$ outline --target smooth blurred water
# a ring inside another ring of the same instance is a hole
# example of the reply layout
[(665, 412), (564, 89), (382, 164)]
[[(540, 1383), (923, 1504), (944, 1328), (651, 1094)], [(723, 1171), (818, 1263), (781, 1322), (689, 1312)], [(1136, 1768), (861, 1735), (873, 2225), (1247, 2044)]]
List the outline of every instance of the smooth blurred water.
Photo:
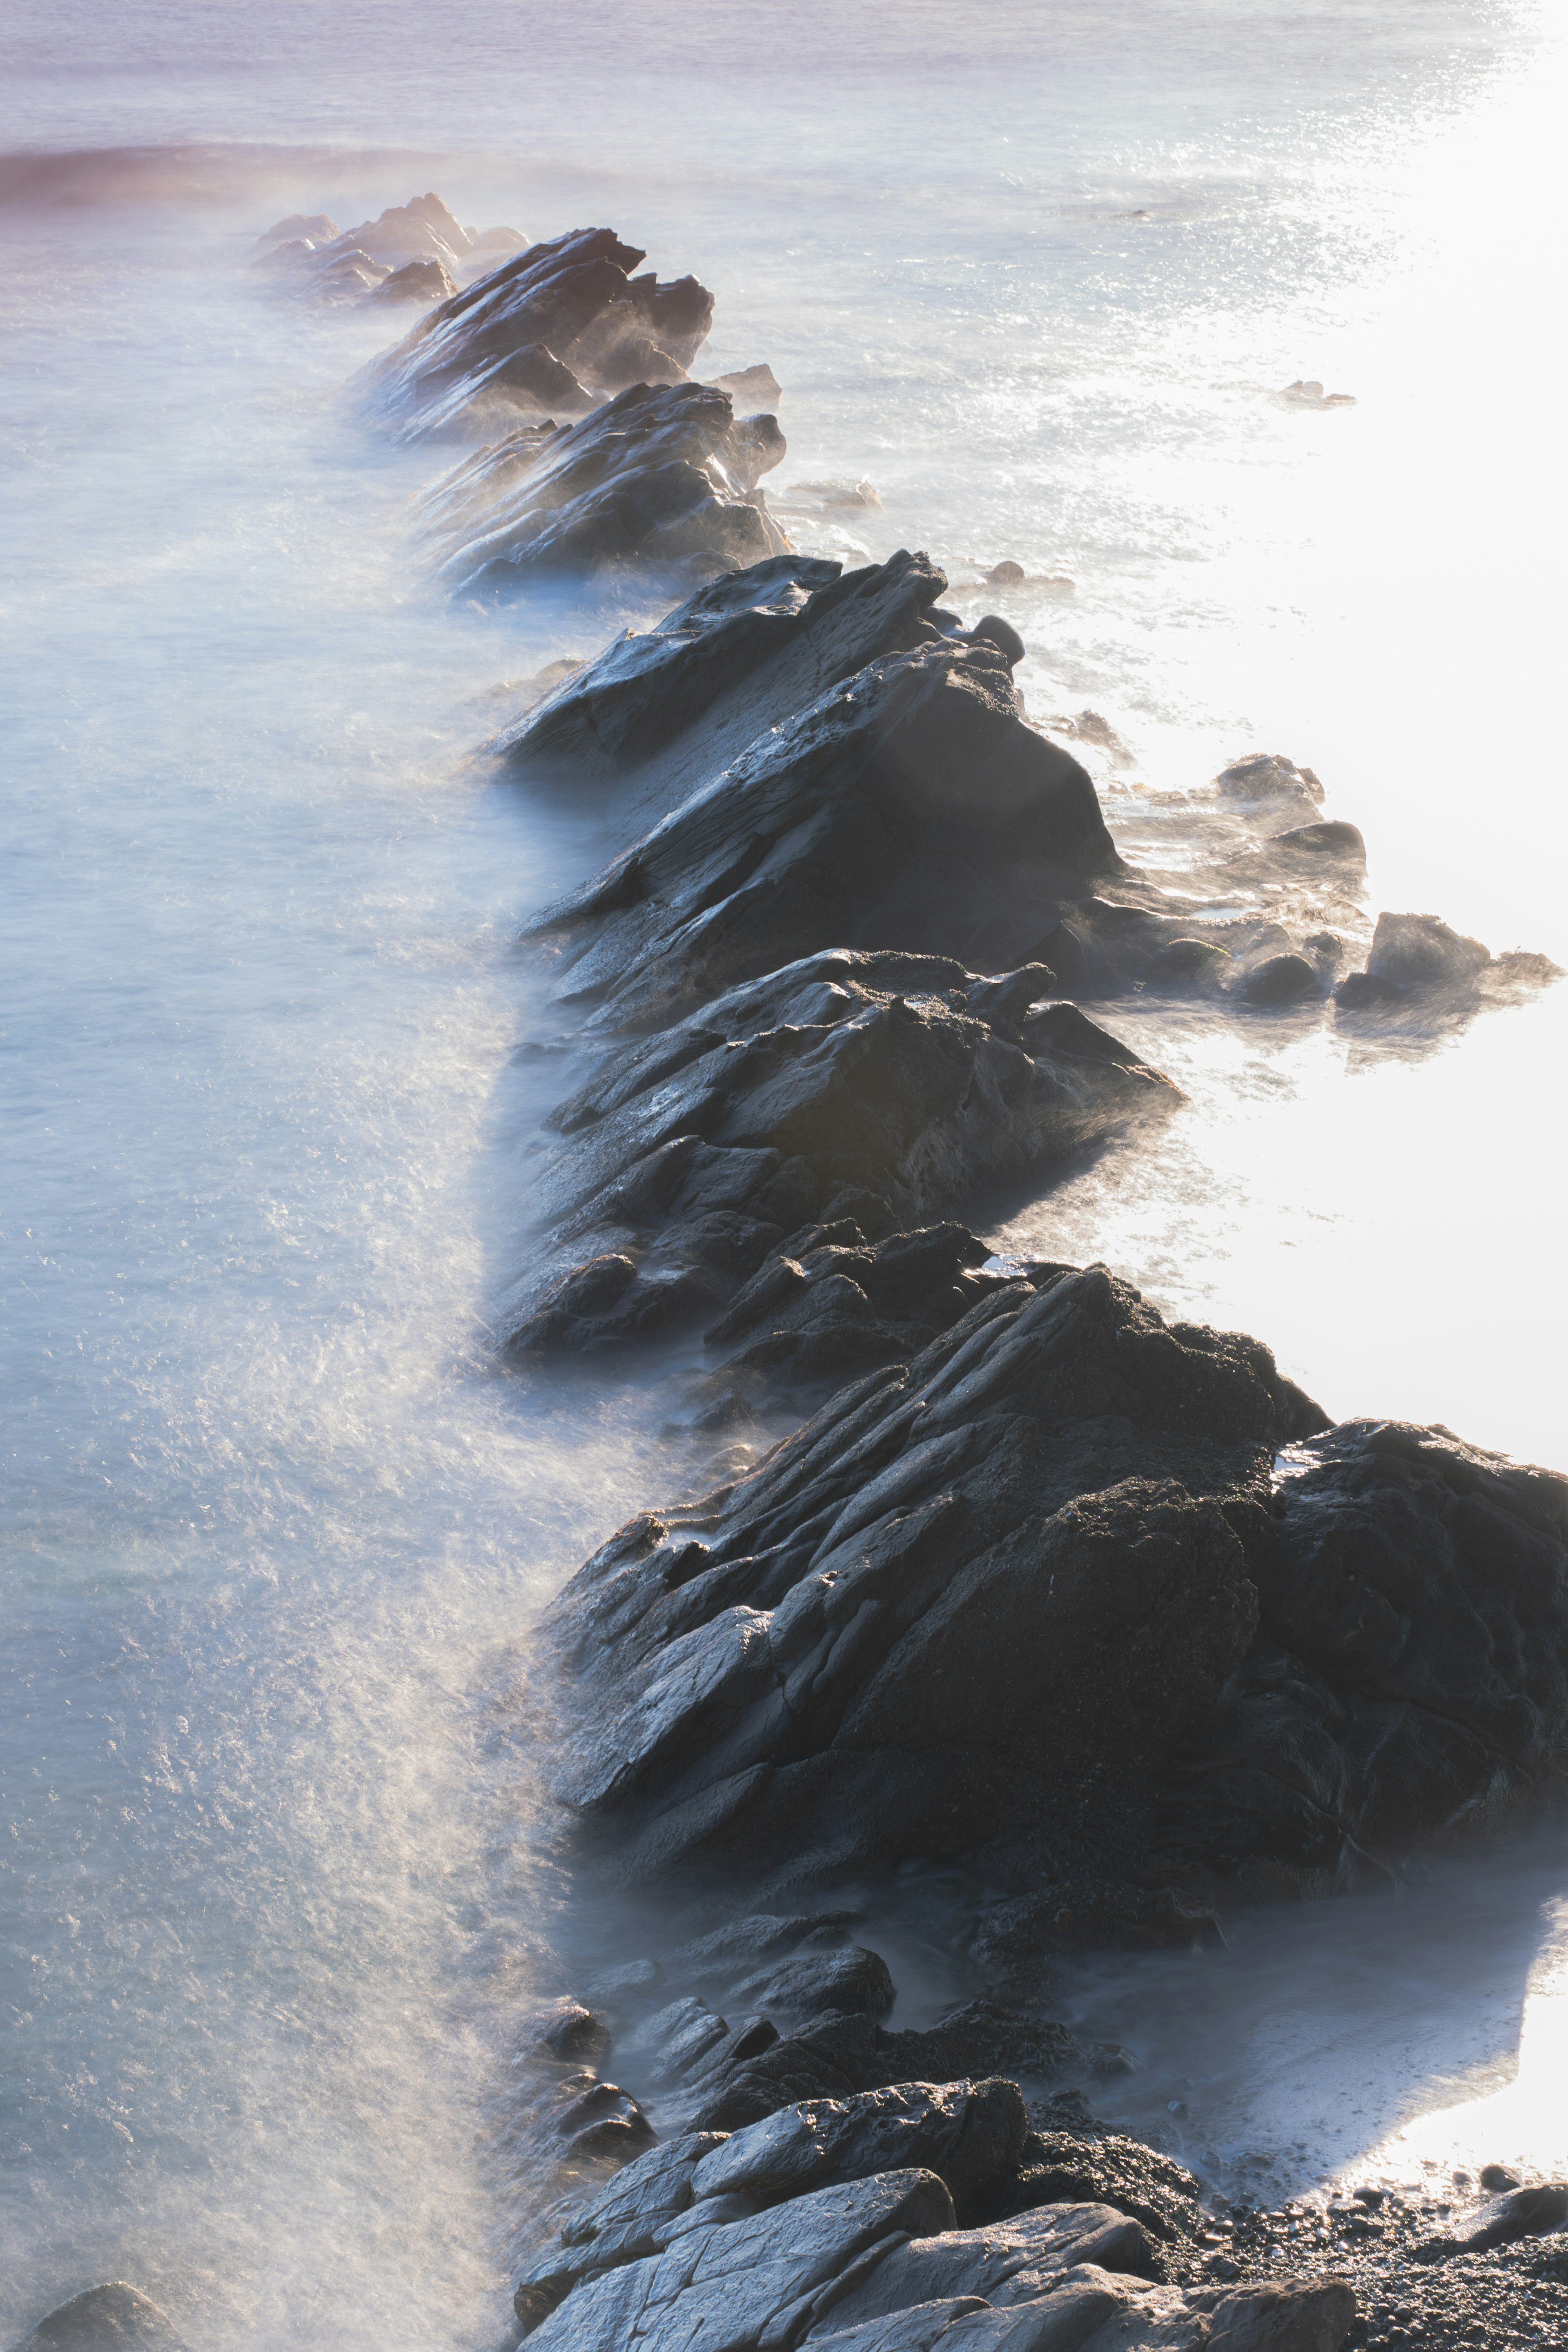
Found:
[[(551, 1078), (512, 1048), (542, 1024), (516, 919), (600, 854), (592, 825), (539, 811), (464, 761), (518, 679), (646, 614), (631, 592), (479, 611), (432, 596), (406, 547), (406, 504), (429, 463), (369, 445), (334, 397), (384, 324), (263, 305), (243, 278), (246, 246), (279, 213), (327, 206), (342, 224), (433, 185), (467, 218), (542, 233), (603, 220), (718, 292), (713, 367), (773, 362), (795, 479), (869, 476), (884, 499), (846, 539), (929, 546), (962, 584), (1004, 554), (1076, 581), (1071, 603), (1020, 596), (1031, 709), (1100, 709), (1133, 746), (1139, 783), (1184, 791), (1255, 747), (1310, 761), (1372, 846), (1372, 898), (1568, 959), (1557, 719), (1561, 320), (1550, 306), (1562, 58), (1536, 13), (1510, 6), (752, 6), (58, 7), (11, 8), (5, 146), (77, 161), (5, 175), (5, 1992), (15, 2058), (0, 2115), (0, 2328), (17, 2329), (90, 2277), (128, 2274), (169, 2303), (201, 2347), (486, 2345), (500, 2327), (504, 2220), (485, 2154), (499, 2043), (559, 1894), (527, 1846), (527, 1739), (506, 1698), (531, 1610), (624, 1511), (681, 1483), (654, 1393), (525, 1384), (494, 1375), (483, 1326), (526, 1206), (526, 1131)], [(1107, 1159), (1000, 1236), (1110, 1259), (1164, 1304), (1257, 1329), (1330, 1407), (1437, 1417), (1486, 1444), (1562, 1461), (1561, 991), (1405, 1058), (1363, 1060), (1328, 1027), (1121, 1022), (1193, 1098), (1165, 1137)], [(1436, 2033), (1402, 2043), (1376, 2116), (1433, 2100)], [(1292, 413), (1268, 395), (1301, 374), (1357, 394), (1353, 411)], [(1516, 1888), (1494, 1965), (1511, 1987), (1531, 1933)]]

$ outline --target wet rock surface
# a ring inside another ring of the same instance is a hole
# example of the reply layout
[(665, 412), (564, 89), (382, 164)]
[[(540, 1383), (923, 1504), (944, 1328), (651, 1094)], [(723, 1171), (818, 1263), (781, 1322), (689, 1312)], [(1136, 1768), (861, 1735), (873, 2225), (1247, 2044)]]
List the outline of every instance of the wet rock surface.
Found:
[[(504, 593), (540, 575), (567, 572), (589, 573), (640, 562), (710, 574), (757, 562), (784, 548), (784, 537), (770, 519), (757, 483), (784, 453), (784, 438), (772, 417), (737, 418), (726, 393), (689, 383), (650, 386), (639, 383), (572, 425), (521, 425), (437, 483), (424, 502), (421, 520), (441, 578), (462, 593)], [(542, 403), (571, 410), (589, 404), (563, 394), (554, 361), (535, 355), (526, 371)]]
[(276, 224), (258, 239), (250, 261), (263, 284), (323, 307), (384, 296), (387, 300), (417, 299), (427, 307), (449, 299), (476, 275), (484, 275), (527, 240), (504, 226), (482, 232), (461, 225), (433, 191), (386, 210), (377, 218), (343, 231), (325, 214), (295, 214)]
[[(714, 299), (693, 277), (660, 282), (653, 272), (636, 274), (647, 255), (605, 229), (584, 229), (524, 247), (421, 320), (402, 342), (363, 370), (355, 386), (369, 413), (409, 439), (450, 437), (478, 440), (556, 406), (586, 409), (632, 386), (679, 385), (711, 325)], [(578, 393), (571, 403), (558, 393), (542, 405), (532, 379), (542, 359), (567, 372)]]
[(114, 2282), (86, 2288), (47, 2315), (26, 2339), (22, 2352), (189, 2352), (168, 2314), (148, 2296), (124, 2282)]

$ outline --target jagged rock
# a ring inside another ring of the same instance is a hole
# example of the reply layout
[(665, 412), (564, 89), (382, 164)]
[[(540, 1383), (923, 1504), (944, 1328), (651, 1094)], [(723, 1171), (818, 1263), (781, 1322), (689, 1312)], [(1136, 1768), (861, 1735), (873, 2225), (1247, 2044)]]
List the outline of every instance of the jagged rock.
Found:
[(293, 214), (278, 222), (257, 240), (255, 250), (259, 253), (276, 243), (307, 241), (314, 247), (337, 237), (340, 234), (337, 225), (325, 214), (308, 215)]
[(763, 1914), (745, 1916), (690, 1942), (669, 1956), (665, 1967), (671, 1977), (693, 1985), (732, 1987), (762, 1963), (800, 1951), (837, 1948), (848, 1942), (847, 1929), (860, 1921), (859, 1912), (840, 1910), (790, 1916)]
[[(983, 981), (946, 959), (837, 952), (816, 956), (733, 989), (652, 1038), (608, 1049), (591, 1079), (549, 1118), (566, 1143), (531, 1174), (533, 1212), (553, 1233), (554, 1263), (497, 1303), (497, 1329), (513, 1355), (602, 1350), (699, 1316), (719, 1339), (751, 1335), (738, 1361), (815, 1378), (887, 1360), (999, 1286), (973, 1235), (923, 1221), (984, 1185), (1019, 1181), (1145, 1117), (1163, 1116), (1182, 1099), (1169, 1083), (1069, 1004), (1027, 1003), (1050, 983), (1041, 967)], [(879, 1248), (863, 1238), (900, 1223), (918, 1228)]]
[(591, 2278), (568, 2296), (537, 2331), (538, 2352), (605, 2352), (607, 2347), (637, 2342), (647, 2352), (682, 2352), (696, 2340), (709, 2352), (748, 2352), (769, 2340), (765, 2330), (798, 2309), (800, 2325), (775, 2339), (786, 2347), (807, 2323), (816, 2294), (852, 2276), (859, 2259), (952, 2226), (953, 2209), (947, 2189), (932, 2173), (907, 2169), (816, 2191), (753, 2218), (690, 2228), (650, 2259), (626, 2263)]
[[(589, 571), (636, 561), (723, 572), (777, 551), (784, 543), (756, 490), (760, 476), (783, 455), (783, 436), (771, 418), (734, 421), (727, 396), (704, 385), (637, 385), (571, 426), (526, 427), (468, 462), (435, 487), (425, 507), (426, 530), (439, 558), (438, 575), (467, 593), (503, 591), (535, 574), (567, 570)], [(531, 381), (555, 366), (547, 354), (528, 360)]]
[(416, 300), (427, 304), (439, 302), (458, 291), (455, 283), (440, 261), (420, 257), (392, 272), (375, 289), (374, 299), (386, 301)]
[(1055, 2202), (1108, 2204), (1141, 2221), (1155, 2240), (1173, 2244), (1192, 2243), (1203, 2229), (1202, 2185), (1178, 2163), (1143, 2143), (1116, 2133), (1054, 2131), (1030, 2133), (1011, 2170), (995, 2178), (988, 2195), (979, 2198), (982, 2220), (1001, 2221), (1027, 2210)]
[(626, 1825), (617, 1867), (631, 1881), (711, 1867), (782, 1885), (810, 1885), (901, 1860), (1027, 1839), (1026, 1880), (1081, 1874), (1077, 1856), (1137, 1849), (1134, 1826), (1174, 1740), (1202, 1723), (1253, 1641), (1258, 1607), (1248, 1552), (1268, 1538), (1268, 1465), (1279, 1444), (1322, 1423), (1256, 1341), (1163, 1322), (1130, 1288), (1096, 1270), (1061, 1274), (1039, 1292), (1023, 1280), (1003, 1284), (908, 1368), (874, 1374), (842, 1393), (715, 1505), (637, 1522), (595, 1556), (554, 1604), (545, 1629), (575, 1687), (559, 1788), (573, 1807)]
[[(1489, 950), (1478, 940), (1457, 934), (1436, 916), (1384, 913), (1378, 919), (1364, 972), (1348, 974), (1336, 992), (1340, 1004), (1348, 1009), (1388, 1003), (1475, 981), (1493, 961)], [(1547, 976), (1555, 976), (1555, 968), (1549, 968)]]
[(1274, 1496), (1269, 1539), (1255, 1556), (1261, 1620), (1258, 1639), (1203, 1736), (1188, 1748), (1166, 1800), (1172, 1855), (1203, 1854), (1220, 1874), (1268, 1890), (1321, 1893), (1381, 1879), (1411, 1850), (1447, 1832), (1477, 1829), (1525, 1802), (1555, 1777), (1568, 1728), (1568, 1480), (1462, 1444), (1444, 1430), (1355, 1421), (1297, 1447)]
[(86, 2288), (43, 2318), (26, 2339), (22, 2352), (186, 2352), (184, 2341), (166, 2313), (150, 2298), (129, 2284), (114, 2282)]
[(776, 2042), (761, 2056), (733, 2070), (707, 2096), (697, 2119), (701, 2128), (732, 2131), (763, 2119), (785, 2105), (823, 2098), (843, 2100), (855, 2094), (912, 2083), (984, 2079), (1005, 2073), (1044, 2081), (1068, 2069), (1083, 2071), (1088, 2057), (1066, 2028), (992, 2001), (967, 2002), (928, 2030), (890, 2032), (864, 2016), (830, 2015)]
[[(1150, 2279), (1160, 2275), (1154, 2250), (1142, 2226), (1108, 2205), (1088, 2204), (1046, 2206), (982, 2229), (926, 2233), (893, 2249), (831, 2302), (831, 2332), (934, 2301), (973, 2295), (1001, 2308), (1048, 2295), (1061, 2274), (1082, 2264)], [(817, 2336), (830, 2333), (826, 2311), (814, 2328)]]
[(748, 368), (708, 380), (715, 386), (729, 394), (735, 405), (736, 413), (742, 415), (763, 410), (773, 411), (782, 395), (782, 388), (769, 365), (759, 363)]
[(739, 2192), (763, 2207), (832, 2183), (917, 2166), (944, 2179), (960, 2211), (1016, 2173), (1028, 2137), (1025, 2105), (1016, 2084), (1000, 2079), (936, 2084), (914, 2082), (851, 2096), (794, 2105), (731, 2135), (697, 2164), (691, 2189), (698, 2201)]
[(341, 234), (324, 251), (353, 248), (366, 252), (374, 261), (396, 270), (412, 262), (428, 258), (455, 272), (469, 247), (469, 236), (438, 196), (432, 192), (413, 199), (404, 205), (387, 208), (374, 222), (367, 221)]
[(946, 580), (926, 557), (901, 551), (884, 563), (844, 574), (838, 562), (784, 553), (703, 586), (648, 631), (625, 634), (517, 728), (491, 742), (522, 775), (562, 782), (575, 791), (637, 779), (655, 814), (663, 816), (765, 734), (879, 657), (958, 632), (961, 624), (935, 604)]
[(1048, 956), (1063, 895), (1118, 861), (1089, 780), (1068, 754), (1033, 733), (1018, 719), (1006, 657), (992, 644), (937, 642), (878, 660), (753, 743), (707, 792), (696, 793), (585, 887), (537, 919), (532, 935), (557, 942), (563, 998), (610, 999), (605, 1021), (669, 1019), (740, 981), (828, 948), (861, 947), (953, 958), (993, 971)]
[(453, 435), (480, 437), (507, 402), (507, 369), (521, 354), (544, 352), (600, 398), (635, 385), (679, 385), (712, 322), (712, 297), (691, 278), (660, 284), (652, 274), (630, 275), (646, 256), (605, 230), (580, 230), (528, 248), (500, 265), (422, 320), (398, 346), (372, 362), (355, 381), (369, 410), (409, 440)]
[(586, 2201), (560, 2231), (560, 2242), (531, 2263), (517, 2284), (514, 2299), (518, 2315), (527, 2325), (537, 2326), (579, 2281), (626, 2262), (642, 2259), (663, 2250), (693, 2204), (692, 2177), (699, 2161), (723, 2143), (721, 2134), (689, 2133), (637, 2157)]

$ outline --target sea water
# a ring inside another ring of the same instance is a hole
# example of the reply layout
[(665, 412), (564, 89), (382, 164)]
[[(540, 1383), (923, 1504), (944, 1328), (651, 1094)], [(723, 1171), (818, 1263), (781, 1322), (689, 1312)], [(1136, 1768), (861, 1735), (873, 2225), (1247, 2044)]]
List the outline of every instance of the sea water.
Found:
[[(7, 14), (4, 305), (5, 1427), (0, 2330), (15, 2333), (84, 2283), (121, 2274), (161, 2298), (202, 2347), (486, 2346), (501, 2329), (508, 2213), (489, 2147), (504, 2099), (508, 2025), (541, 1973), (564, 1891), (529, 1834), (539, 1757), (515, 1688), (531, 1612), (619, 1517), (693, 1480), (652, 1384), (500, 1375), (486, 1318), (517, 1260), (533, 1123), (552, 1091), (552, 1015), (514, 938), (521, 919), (603, 854), (591, 820), (540, 808), (468, 757), (542, 665), (654, 615), (634, 583), (479, 609), (433, 593), (409, 540), (408, 504), (434, 461), (371, 441), (338, 392), (401, 321), (268, 302), (244, 270), (250, 241), (283, 211), (329, 209), (342, 226), (432, 186), (466, 219), (542, 236), (598, 221), (716, 290), (712, 372), (767, 360), (782, 381), (790, 481), (870, 479), (882, 502), (819, 529), (847, 560), (928, 546), (968, 619), (997, 601), (981, 574), (1005, 556), (1074, 587), (1015, 597), (1032, 710), (1100, 710), (1133, 754), (1113, 798), (1190, 790), (1253, 749), (1308, 761), (1370, 844), (1369, 905), (1431, 910), (1489, 941), (1568, 957), (1558, 700), (1561, 326), (1552, 308), (1563, 57), (1550, 14), (1510, 5), (17, 5)], [(1163, 1135), (1107, 1156), (995, 1233), (998, 1244), (1105, 1259), (1169, 1309), (1257, 1330), (1329, 1409), (1432, 1418), (1520, 1456), (1563, 1463), (1561, 1092), (1568, 990), (1395, 1053), (1366, 1055), (1325, 1023), (1116, 1020), (1190, 1097)], [(1337, 1905), (1247, 1926), (1224, 1961), (1104, 1978), (1081, 1992), (1084, 2019), (1142, 2049), (1147, 2100), (1176, 2076), (1207, 2084), (1184, 2153), (1221, 2166), (1262, 2138), (1305, 2178), (1495, 2156), (1558, 2168), (1563, 1874), (1537, 1854), (1441, 1873), (1404, 1906)], [(1355, 408), (1300, 410), (1276, 395), (1300, 376), (1355, 395)]]

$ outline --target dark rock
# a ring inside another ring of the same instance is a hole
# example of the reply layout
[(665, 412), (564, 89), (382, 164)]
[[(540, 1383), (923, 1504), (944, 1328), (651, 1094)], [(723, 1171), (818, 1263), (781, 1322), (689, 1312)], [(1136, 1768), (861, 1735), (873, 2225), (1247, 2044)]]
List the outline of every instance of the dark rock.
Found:
[[(742, 1360), (813, 1376), (855, 1370), (917, 1344), (998, 1286), (973, 1269), (978, 1244), (956, 1227), (906, 1234), (879, 1250), (861, 1238), (865, 1224), (918, 1226), (980, 1185), (1019, 1181), (1143, 1117), (1162, 1114), (1180, 1099), (1173, 1087), (1069, 1005), (1038, 1006), (1018, 1024), (1009, 989), (944, 960), (838, 953), (813, 957), (727, 993), (651, 1039), (610, 1049), (587, 1084), (550, 1116), (566, 1143), (533, 1174), (534, 1211), (555, 1225), (555, 1255), (589, 1253), (560, 1273), (526, 1277), (496, 1310), (504, 1342), (515, 1355), (602, 1349), (697, 1317), (717, 1331), (754, 1335)], [(799, 1227), (803, 1217), (844, 1223), (844, 1242)], [(990, 1021), (972, 1018), (966, 1004), (989, 990), (998, 1000)], [(1036, 967), (1022, 976), (1026, 998), (1043, 980)], [(776, 1262), (754, 1289), (745, 1286), (773, 1255)]]
[(1296, 953), (1288, 953), (1272, 957), (1256, 965), (1247, 974), (1241, 989), (1248, 1003), (1266, 1006), (1298, 1003), (1321, 992), (1318, 974), (1311, 964)]
[(599, 2352), (635, 2341), (647, 2352), (677, 2352), (697, 2340), (707, 2352), (743, 2352), (765, 2340), (769, 2325), (799, 2309), (798, 2321), (777, 2339), (787, 2346), (809, 2322), (813, 2298), (826, 2286), (841, 2284), (863, 2257), (952, 2226), (952, 2204), (946, 2188), (932, 2173), (899, 2171), (814, 2192), (752, 2218), (685, 2230), (662, 2253), (605, 2270), (568, 2294), (537, 2331), (538, 2352)]
[(539, 2257), (523, 2274), (516, 2288), (515, 2307), (525, 2326), (537, 2326), (579, 2280), (627, 2261), (643, 2259), (662, 2250), (673, 2233), (673, 2226), (693, 2205), (692, 2177), (698, 2162), (722, 2143), (718, 2134), (691, 2132), (639, 2155), (602, 2187), (562, 2227), (559, 2242)]
[(1070, 1880), (987, 1908), (969, 1948), (972, 1960), (991, 1979), (1003, 1981), (1036, 1970), (1041, 1957), (1103, 1948), (1189, 1948), (1224, 1945), (1221, 1925), (1213, 1911), (1170, 1888), (1152, 1890), (1120, 1882)]
[[(575, 1678), (577, 1733), (563, 1756), (561, 1790), (572, 1805), (634, 1830), (616, 1866), (631, 1881), (707, 1868), (796, 1885), (1023, 1838), (1014, 1863), (998, 1847), (994, 1864), (1034, 1882), (1088, 1874), (1044, 1861), (1138, 1843), (1131, 1823), (1177, 1738), (1198, 1728), (1252, 1643), (1258, 1607), (1248, 1549), (1268, 1539), (1268, 1466), (1278, 1444), (1321, 1422), (1255, 1341), (1163, 1323), (1130, 1288), (1094, 1270), (1062, 1274), (1038, 1293), (1021, 1281), (984, 1299), (908, 1369), (875, 1374), (832, 1402), (709, 1511), (638, 1523), (598, 1554), (553, 1606), (543, 1636)], [(974, 2066), (907, 2069), (945, 2080)]]
[(1024, 657), (1026, 650), (1023, 640), (1015, 628), (1003, 617), (993, 614), (984, 616), (974, 624), (969, 634), (973, 640), (989, 642), (1002, 651), (1010, 667)]
[(608, 2027), (581, 2002), (563, 1997), (529, 2021), (522, 2044), (526, 2056), (575, 2064), (595, 2060), (606, 2053), (612, 2042)]
[(376, 289), (373, 299), (384, 301), (417, 300), (428, 304), (445, 300), (458, 289), (440, 261), (426, 258), (414, 260), (393, 271)]
[(860, 1921), (859, 1912), (840, 1910), (790, 1916), (762, 1914), (743, 1916), (684, 1946), (669, 1956), (666, 1965), (671, 1978), (699, 1986), (732, 1988), (761, 1963), (807, 1948), (814, 1950), (841, 1947), (848, 1941), (847, 1929)]
[(774, 410), (783, 391), (770, 366), (761, 362), (749, 368), (710, 379), (711, 385), (730, 395), (738, 415)]
[(891, 2010), (897, 1992), (882, 1956), (857, 1945), (841, 1951), (799, 1954), (776, 1960), (736, 1986), (734, 1998), (767, 2013), (795, 2021), (829, 2011), (883, 2017)]
[(739, 982), (827, 949), (870, 948), (963, 960), (973, 971), (1039, 960), (1060, 971), (1047, 950), (1061, 919), (1060, 897), (1119, 863), (1088, 776), (1064, 751), (1035, 734), (1018, 719), (1005, 657), (993, 645), (942, 642), (879, 660), (752, 744), (708, 792), (697, 793), (580, 890), (537, 919), (532, 933), (559, 943), (563, 998), (612, 999), (605, 1021), (666, 1021)]
[(992, 567), (985, 574), (986, 583), (1002, 586), (1018, 586), (1025, 583), (1026, 576), (1024, 566), (1012, 560), (1003, 560)]
[[(637, 383), (573, 425), (523, 426), (458, 467), (426, 495), (422, 520), (442, 578), (464, 593), (504, 592), (536, 575), (569, 571), (591, 572), (638, 561), (721, 572), (779, 552), (785, 543), (757, 493), (757, 480), (784, 453), (784, 439), (772, 419), (734, 420), (727, 395), (696, 383), (657, 386)], [(557, 362), (534, 352), (527, 359), (527, 382), (536, 384)]]
[(1086, 2055), (1065, 2028), (991, 2001), (975, 2001), (955, 2010), (931, 2028), (891, 2032), (864, 2016), (831, 2015), (781, 2040), (759, 2058), (733, 2071), (705, 2100), (697, 2121), (705, 2129), (733, 2131), (794, 2104), (825, 2098), (842, 2101), (854, 2094), (908, 2084), (983, 2079), (1005, 2074), (1045, 2080), (1065, 2069), (1082, 2069)]
[(1381, 1879), (1400, 1857), (1439, 1835), (1479, 1829), (1529, 1801), (1553, 1779), (1568, 1727), (1568, 1481), (1461, 1444), (1447, 1433), (1389, 1422), (1345, 1423), (1297, 1447), (1274, 1496), (1270, 1539), (1255, 1557), (1261, 1620), (1258, 1643), (1202, 1737), (1185, 1754), (1168, 1799), (1173, 1851), (1203, 1852), (1227, 1875), (1272, 1892), (1321, 1893)]
[(638, 777), (653, 813), (661, 816), (685, 800), (698, 782), (717, 775), (767, 731), (883, 656), (910, 648), (940, 634), (926, 617), (946, 582), (927, 558), (901, 551), (885, 563), (844, 574), (838, 562), (783, 554), (704, 585), (647, 632), (626, 635), (492, 746), (529, 777), (558, 780), (576, 792)]
[(1519, 2176), (1504, 2166), (1498, 2164), (1489, 2164), (1480, 2171), (1479, 2183), (1482, 2188), (1494, 2193), (1519, 2189), (1521, 2185)]
[(1016, 2084), (994, 2079), (945, 2084), (905, 2084), (843, 2098), (794, 2105), (733, 2134), (700, 2161), (691, 2179), (697, 2200), (739, 2191), (764, 2206), (828, 2184), (917, 2166), (943, 2179), (960, 2212), (1016, 2172), (1028, 2136), (1024, 2103)]
[(664, 1983), (664, 1969), (659, 1962), (650, 1959), (638, 1959), (607, 1969), (593, 1979), (586, 1988), (590, 2000), (600, 2005), (612, 2007), (654, 1994)]
[[(504, 406), (504, 370), (519, 353), (542, 349), (601, 397), (630, 387), (679, 384), (712, 322), (712, 298), (690, 278), (662, 285), (650, 275), (631, 276), (645, 256), (605, 230), (583, 230), (527, 248), (441, 305), (398, 345), (363, 369), (355, 383), (369, 410), (410, 439), (463, 433), (476, 438), (489, 428), (498, 401)], [(728, 418), (729, 403), (716, 394)]]
[(47, 2315), (26, 2339), (24, 2352), (184, 2352), (184, 2341), (166, 2313), (142, 2292), (126, 2283), (115, 2282), (86, 2288)]
[(1084, 2134), (1056, 2130), (1029, 2135), (1011, 2178), (999, 2178), (981, 2201), (978, 2220), (1001, 2221), (1030, 2209), (1052, 2203), (1107, 2204), (1141, 2221), (1154, 2238), (1171, 2244), (1188, 2244), (1199, 2239), (1204, 2222), (1201, 2184), (1176, 2162), (1140, 2141), (1112, 2133)]

